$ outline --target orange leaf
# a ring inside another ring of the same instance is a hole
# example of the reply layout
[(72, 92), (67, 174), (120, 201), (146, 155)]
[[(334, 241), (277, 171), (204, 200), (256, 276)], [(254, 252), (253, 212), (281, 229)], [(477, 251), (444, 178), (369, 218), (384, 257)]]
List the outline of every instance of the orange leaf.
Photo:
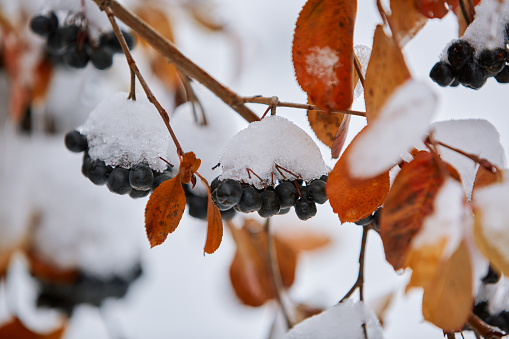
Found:
[[(275, 290), (272, 276), (267, 234), (263, 231), (263, 227), (258, 222), (248, 219), (242, 228), (238, 229), (229, 224), (232, 235), (237, 247), (235, 256), (230, 267), (230, 277), (233, 288), (238, 298), (245, 304), (251, 306), (260, 306), (269, 300), (275, 298)], [(275, 235), (273, 239), (283, 287), (288, 288), (292, 285), (294, 281), (297, 256), (293, 249)]]
[(196, 158), (194, 152), (188, 152), (183, 155), (180, 165), (178, 177), (179, 177), (182, 183), (189, 183), (191, 180), (192, 173), (198, 170), (202, 160)]
[(55, 266), (42, 259), (41, 256), (35, 253), (34, 250), (31, 249), (26, 252), (30, 268), (30, 273), (37, 278), (41, 279), (55, 283), (70, 283), (74, 282), (77, 278), (79, 273), (77, 269), (62, 269)]
[(433, 212), (434, 199), (445, 178), (436, 157), (430, 153), (424, 151), (417, 154), (411, 162), (404, 164), (394, 181), (386, 200), (380, 216), (380, 232), (383, 243), (387, 261), (396, 269), (401, 268), (406, 256), (411, 241), (422, 226), (424, 218)]
[(297, 20), (292, 49), (292, 57), (296, 76), (299, 84), (313, 102), (320, 108), (326, 111), (347, 109), (351, 106), (353, 99), (353, 36), (357, 5), (357, 0), (308, 0), (301, 11)]
[(220, 245), (222, 240), (223, 230), (222, 218), (219, 210), (212, 201), (210, 187), (206, 179), (198, 173), (196, 173), (201, 180), (204, 186), (206, 187), (208, 195), (207, 216), (207, 223), (208, 223), (206, 243), (205, 242), (204, 252), (210, 254), (214, 253)]
[(46, 334), (40, 334), (32, 331), (24, 326), (24, 325), (18, 318), (14, 318), (9, 322), (0, 327), (0, 338), (11, 339), (9, 338), (30, 339), (58, 339), (63, 337), (66, 325), (64, 324), (59, 328), (50, 333)]
[(151, 195), (147, 203), (145, 211), (145, 225), (147, 234), (151, 247), (162, 244), (166, 239), (168, 234), (173, 232), (177, 227), (185, 210), (186, 200), (185, 193), (181, 185), (180, 175), (165, 181), (157, 187)]
[(449, 7), (448, 2), (455, 2), (457, 5), (458, 1), (456, 0), (453, 1), (449, 0), (414, 0), (417, 7), (420, 12), (425, 16), (431, 19), (434, 18), (443, 18), (449, 11)]
[(497, 174), (490, 171), (481, 166), (479, 166), (475, 179), (473, 187), (472, 196), (474, 196), (476, 190), (480, 188), (488, 186), (497, 182), (498, 178)]
[(382, 26), (378, 25), (375, 31), (372, 51), (365, 77), (365, 88), (364, 92), (366, 109), (366, 115), (368, 122), (376, 118), (377, 114), (398, 87), (411, 77), (410, 73), (407, 67), (402, 53), (399, 47), (395, 45), (394, 40), (385, 34)]
[(330, 204), (342, 223), (349, 222), (355, 222), (372, 214), (383, 202), (389, 190), (390, 182), (389, 171), (383, 173), (374, 178), (366, 179), (353, 179), (349, 170), (348, 159), (352, 144), (355, 142), (355, 138), (337, 162), (333, 170), (330, 172), (326, 187), (326, 191)]
[(470, 259), (470, 254), (466, 242), (462, 241), (454, 253), (448, 259), (445, 263), (441, 263), (438, 274), (430, 287), (424, 289), (422, 304), (422, 310), (424, 319), (432, 323), (447, 332), (457, 332), (462, 330), (467, 321), (472, 309), (473, 304), (472, 267)]
[(403, 46), (415, 36), (427, 22), (428, 20), (425, 16), (420, 13), (415, 3), (415, 0), (391, 0), (390, 4), (391, 14), (391, 18), (393, 25), (392, 27), (396, 35), (402, 46)]
[(313, 130), (320, 141), (330, 148), (332, 148), (338, 128), (340, 127), (342, 123), (345, 118), (345, 114), (328, 113), (328, 112), (312, 110), (308, 110), (307, 114), (310, 125)]

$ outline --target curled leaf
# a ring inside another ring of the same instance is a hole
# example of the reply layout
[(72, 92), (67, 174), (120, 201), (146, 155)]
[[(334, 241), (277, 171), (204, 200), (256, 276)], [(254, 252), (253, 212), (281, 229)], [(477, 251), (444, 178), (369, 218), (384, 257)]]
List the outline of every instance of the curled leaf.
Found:
[(178, 177), (179, 177), (181, 182), (186, 184), (191, 182), (192, 178), (192, 173), (197, 171), (200, 168), (201, 160), (196, 158), (195, 152), (188, 152), (182, 155), (182, 159), (180, 164)]
[(206, 179), (198, 173), (196, 174), (201, 180), (207, 190), (208, 197), (207, 212), (207, 235), (204, 250), (205, 253), (211, 254), (215, 252), (221, 243), (222, 239), (223, 231), (223, 227), (222, 218), (219, 210), (212, 201), (210, 187)]

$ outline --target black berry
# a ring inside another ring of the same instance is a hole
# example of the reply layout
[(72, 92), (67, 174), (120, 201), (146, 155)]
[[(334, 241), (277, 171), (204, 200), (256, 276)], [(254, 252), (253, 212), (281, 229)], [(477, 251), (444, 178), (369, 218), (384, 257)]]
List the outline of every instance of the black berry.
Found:
[(46, 36), (55, 31), (58, 27), (58, 18), (54, 12), (51, 12), (46, 15), (37, 15), (32, 18), (30, 22), (30, 27), (33, 32), (37, 34), (42, 36)]
[(480, 67), (476, 63), (472, 62), (467, 62), (458, 72), (458, 79), (463, 86), (468, 87), (474, 89), (478, 89), (482, 87), (486, 83), (487, 77), (487, 73)]
[(275, 187), (275, 192), (277, 195), (282, 209), (288, 208), (294, 205), (298, 199), (299, 195), (296, 187), (294, 183), (289, 181), (282, 181), (279, 185)]
[(460, 69), (466, 64), (473, 61), (474, 52), (474, 48), (467, 41), (463, 40), (458, 40), (449, 47), (447, 52), (448, 56), (448, 60), (451, 65), (454, 69)]
[(220, 182), (219, 177), (218, 175), (216, 178), (214, 178), (210, 184), (210, 186), (211, 192), (215, 191), (217, 188)]
[(374, 219), (374, 214), (370, 215), (365, 218), (359, 220), (354, 224), (361, 226), (366, 226), (370, 224)]
[(203, 220), (206, 220), (207, 218), (208, 201), (208, 197), (204, 196), (193, 195), (187, 198), (188, 211), (190, 216)]
[(327, 182), (328, 178), (328, 175), (323, 175), (320, 177), (320, 181), (321, 180), (325, 182)]
[(66, 45), (76, 44), (78, 40), (78, 34), (80, 34), (80, 28), (76, 25), (68, 25), (60, 27), (59, 31), (62, 43)]
[(241, 198), (236, 206), (237, 210), (244, 213), (248, 213), (257, 211), (261, 208), (262, 204), (262, 198), (260, 194), (257, 189), (252, 186), (247, 186), (242, 189), (242, 194)]
[(174, 177), (169, 173), (164, 173), (154, 177), (152, 188), (154, 190), (163, 182), (172, 178)]
[(482, 283), (485, 284), (495, 284), (499, 281), (500, 277), (499, 273), (498, 273), (493, 269), (491, 265), (490, 264), (489, 269), (485, 277), (482, 278)]
[(101, 160), (97, 159), (91, 162), (88, 173), (88, 177), (94, 184), (99, 185), (103, 185), (107, 182), (109, 175), (112, 170), (111, 166), (106, 166), (105, 162)]
[(110, 48), (104, 47), (101, 48), (93, 49), (90, 55), (90, 59), (95, 68), (99, 70), (103, 70), (108, 68), (112, 66), (113, 62), (113, 52)]
[(141, 198), (145, 197), (150, 194), (150, 190), (141, 190), (131, 189), (129, 196), (134, 199)]
[(47, 48), (48, 49), (50, 53), (57, 53), (63, 48), (63, 44), (61, 34), (58, 30), (54, 32), (51, 32), (48, 36), (46, 44)]
[(501, 48), (499, 48), (492, 50), (482, 50), (477, 60), (478, 65), (486, 71), (491, 75), (495, 75), (499, 73), (505, 67), (507, 57), (507, 53), (505, 49)]
[(509, 83), (509, 67), (507, 66), (505, 66), (495, 77), (496, 81), (500, 83)]
[(439, 85), (443, 87), (449, 86), (454, 82), (455, 78), (454, 70), (451, 65), (443, 61), (439, 61), (441, 62), (437, 62), (431, 70), (429, 75), (431, 79)]
[(121, 167), (117, 167), (111, 171), (108, 177), (107, 184), (108, 189), (112, 192), (118, 194), (122, 195), (130, 193), (132, 189), (129, 182), (129, 170)]
[(69, 66), (75, 68), (85, 68), (89, 60), (89, 56), (83, 46), (78, 46), (77, 43), (69, 46), (63, 56), (64, 62)]
[(291, 209), (289, 206), (288, 208), (284, 208), (280, 209), (279, 213), (277, 214), (279, 215), (283, 215), (289, 213), (289, 212)]
[(307, 199), (299, 199), (295, 205), (295, 212), (297, 216), (300, 220), (307, 220), (312, 217), (316, 215), (317, 211), (315, 203), (311, 200)]
[(148, 165), (142, 164), (136, 164), (130, 169), (129, 178), (130, 185), (135, 189), (140, 190), (149, 190), (152, 188), (154, 180), (154, 176), (152, 171)]
[(265, 190), (260, 193), (262, 200), (262, 205), (260, 209), (258, 210), (258, 214), (262, 217), (267, 218), (271, 216), (279, 213), (280, 209), (280, 204), (277, 196), (275, 192), (271, 190)]
[(242, 195), (242, 185), (238, 181), (231, 179), (227, 179), (220, 182), (218, 186), (214, 191), (216, 194), (217, 200), (221, 205), (226, 206), (232, 207), (237, 204), (240, 200)]
[(224, 211), (220, 211), (222, 219), (226, 221), (228, 221), (232, 219), (235, 216), (236, 212), (234, 208), (230, 208), (230, 209)]
[[(121, 53), (122, 51), (121, 45), (116, 36), (112, 31), (101, 36), (100, 41), (100, 45), (102, 46), (106, 46), (110, 48), (116, 53)], [(122, 30), (123, 35), (127, 45), (130, 50), (134, 47), (134, 39), (132, 35), (128, 32)]]
[(85, 152), (83, 156), (82, 163), (81, 171), (84, 176), (87, 177), (90, 171), (92, 160), (88, 152)]
[(82, 135), (79, 131), (75, 130), (68, 132), (65, 136), (65, 144), (68, 149), (73, 152), (79, 153), (84, 151), (88, 149), (88, 142), (86, 136)]
[(325, 186), (326, 188), (326, 182), (325, 182), (321, 180), (315, 180), (311, 182), (311, 183), (308, 187), (308, 194), (310, 199), (319, 204), (324, 204), (328, 199), (326, 195)]

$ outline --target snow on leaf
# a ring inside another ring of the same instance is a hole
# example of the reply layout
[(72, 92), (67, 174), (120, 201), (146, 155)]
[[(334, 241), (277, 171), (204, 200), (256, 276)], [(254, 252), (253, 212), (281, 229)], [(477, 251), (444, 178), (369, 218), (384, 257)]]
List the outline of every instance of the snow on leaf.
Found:
[(257, 122), (250, 123), (247, 128), (236, 134), (225, 148), (220, 156), (220, 161), (223, 172), (219, 179), (230, 178), (250, 184), (258, 188), (274, 184), (276, 180), (301, 178), (306, 181), (318, 178), (322, 175), (327, 174), (327, 170), (319, 149), (309, 135), (296, 125), (285, 118), (278, 116), (269, 116)]
[(215, 252), (221, 243), (223, 233), (223, 229), (222, 218), (219, 210), (212, 201), (210, 187), (206, 179), (198, 173), (195, 174), (201, 179), (204, 186), (206, 187), (208, 195), (207, 214), (207, 235), (204, 250), (205, 253), (211, 254)]
[(356, 14), (357, 0), (308, 0), (304, 6), (297, 20), (292, 47), (292, 57), (296, 76), (299, 84), (313, 102), (320, 108), (327, 111), (332, 110), (344, 110), (349, 108), (353, 100), (353, 34)]
[(444, 175), (441, 171), (438, 158), (427, 152), (419, 152), (411, 162), (404, 164), (394, 181), (385, 202), (380, 218), (380, 233), (384, 247), (386, 259), (396, 270), (402, 268), (412, 240), (422, 227), (425, 218), (433, 213), (434, 199), (444, 180)]
[(182, 183), (179, 176), (165, 181), (157, 187), (151, 195), (147, 203), (145, 211), (145, 226), (147, 234), (151, 247), (162, 244), (166, 239), (168, 234), (173, 232), (177, 227), (183, 215), (186, 203), (186, 199), (184, 191), (182, 187)]
[(374, 313), (370, 310), (361, 302), (355, 303), (349, 300), (346, 301), (338, 304), (319, 314), (305, 320), (293, 327), (282, 339), (306, 339), (310, 338), (331, 339), (343, 338), (354, 339), (364, 339), (365, 337), (362, 324), (366, 324), (369, 339), (383, 339), (383, 332)]
[(369, 123), (377, 117), (379, 111), (395, 90), (407, 80), (411, 77), (410, 73), (407, 67), (402, 53), (399, 47), (395, 45), (394, 40), (386, 35), (382, 26), (378, 25), (375, 31), (371, 55), (366, 74), (364, 95), (366, 107), (366, 116)]
[(392, 26), (398, 39), (403, 46), (415, 36), (424, 26), (428, 20), (425, 16), (420, 13), (415, 0), (392, 0), (390, 3)]
[(364, 131), (355, 138), (348, 160), (350, 165), (350, 172), (354, 176), (360, 178), (370, 178), (388, 170), (401, 161), (401, 155), (409, 151), (413, 146), (421, 141), (428, 131), (432, 116), (435, 110), (437, 100), (435, 95), (426, 84), (412, 80), (409, 80), (395, 91), (381, 110), (376, 120), (371, 122)]
[[(373, 178), (365, 179), (358, 179), (353, 177), (350, 171), (348, 161), (352, 148), (355, 143), (355, 139), (347, 148), (330, 173), (326, 187), (326, 193), (333, 211), (338, 214), (339, 219), (342, 223), (349, 222), (355, 222), (372, 214), (378, 207), (382, 205), (389, 190), (390, 184), (389, 172), (387, 171)], [(367, 127), (359, 133), (363, 133)]]
[(509, 275), (509, 249), (507, 245), (509, 238), (509, 210), (507, 207), (509, 200), (509, 182), (504, 176), (504, 182), (493, 184), (477, 190), (473, 201), (474, 203), (475, 220), (474, 233), (477, 245), (483, 254), (491, 263), (496, 269), (505, 275)]

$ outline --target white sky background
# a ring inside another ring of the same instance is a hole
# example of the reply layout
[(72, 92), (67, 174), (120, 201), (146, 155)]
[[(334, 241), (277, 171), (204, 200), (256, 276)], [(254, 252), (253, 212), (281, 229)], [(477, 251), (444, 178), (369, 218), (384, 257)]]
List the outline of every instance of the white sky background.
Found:
[[(205, 232), (204, 223), (186, 215), (175, 233), (171, 234), (163, 245), (150, 250), (146, 238), (139, 239), (146, 250), (144, 254), (145, 275), (134, 285), (126, 300), (107, 302), (104, 312), (125, 331), (127, 339), (148, 338), (266, 338), (273, 318), (273, 307), (267, 306), (255, 309), (242, 306), (233, 295), (228, 276), (229, 264), (233, 255), (233, 243), (226, 230), (220, 249), (214, 254), (202, 257)], [(177, 42), (185, 54), (222, 82), (242, 95), (278, 96), (281, 101), (305, 103), (307, 98), (296, 83), (291, 62), (291, 44), (295, 22), (304, 0), (257, 1), (215, 0), (221, 6), (216, 10), (243, 40), (243, 73), (236, 79), (231, 69), (235, 50), (223, 36), (202, 32), (186, 22), (186, 17), (179, 18), (176, 33)], [(356, 279), (358, 250), (361, 236), (360, 228), (352, 225), (341, 225), (328, 204), (318, 208), (317, 216), (306, 222), (300, 222), (292, 211), (289, 215), (275, 218), (274, 226), (276, 230), (310, 229), (329, 233), (334, 240), (334, 245), (322, 251), (302, 256), (297, 271), (297, 278), (290, 295), (298, 301), (330, 307), (345, 294)], [(509, 125), (505, 105), (509, 87), (490, 79), (482, 89), (476, 91), (460, 86), (456, 88), (441, 88), (429, 79), (428, 74), (446, 44), (458, 35), (454, 15), (450, 14), (444, 21), (430, 21), (424, 29), (404, 50), (411, 73), (416, 79), (429, 83), (439, 98), (439, 109), (434, 120), (457, 118), (485, 118), (498, 127), (506, 154), (509, 149), (509, 132), (502, 128)], [(406, 338), (410, 332), (413, 338), (442, 338), (441, 331), (422, 323), (417, 293), (412, 293), (410, 298), (400, 298), (388, 317), (386, 325), (386, 338)], [(365, 297), (368, 305), (383, 294), (402, 287), (408, 277), (398, 277), (384, 260), (379, 236), (371, 233), (368, 242)], [(66, 339), (108, 338), (107, 333), (95, 310), (82, 306), (77, 311)], [(371, 45), (375, 25), (380, 22), (374, 0), (359, 0), (355, 44)], [(304, 110), (281, 109), (277, 112), (298, 124), (311, 134)], [(365, 119), (353, 117), (347, 142), (362, 128)], [(143, 228), (144, 200), (141, 200), (135, 220)], [(328, 166), (333, 165), (326, 148), (319, 143)], [(237, 114), (225, 106), (224, 114), (238, 121)], [(363, 110), (364, 104), (359, 98), (354, 104), (354, 109)], [(260, 115), (266, 106), (252, 105)], [(113, 195), (112, 199), (129, 199)], [(68, 153), (79, 161), (81, 157)]]

